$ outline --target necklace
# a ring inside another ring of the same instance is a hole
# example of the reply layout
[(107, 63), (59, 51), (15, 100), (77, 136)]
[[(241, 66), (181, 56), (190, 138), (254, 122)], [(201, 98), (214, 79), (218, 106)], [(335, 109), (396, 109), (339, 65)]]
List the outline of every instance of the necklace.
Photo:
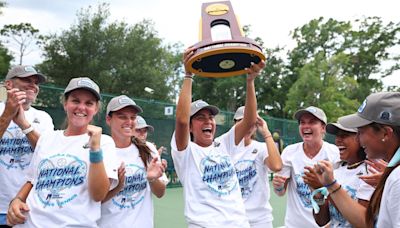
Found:
[(352, 169), (356, 168), (363, 163), (365, 162), (363, 161), (359, 161), (361, 162), (357, 162), (347, 166), (347, 169)]

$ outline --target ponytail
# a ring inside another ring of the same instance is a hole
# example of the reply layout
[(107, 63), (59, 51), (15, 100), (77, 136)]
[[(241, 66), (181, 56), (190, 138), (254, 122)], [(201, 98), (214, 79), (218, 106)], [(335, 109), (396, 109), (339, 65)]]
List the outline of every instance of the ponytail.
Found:
[(131, 140), (132, 142), (138, 149), (140, 157), (144, 164), (146, 171), (147, 169), (148, 163), (151, 161), (152, 157), (150, 148), (147, 146), (145, 141), (138, 139), (140, 138), (132, 137)]

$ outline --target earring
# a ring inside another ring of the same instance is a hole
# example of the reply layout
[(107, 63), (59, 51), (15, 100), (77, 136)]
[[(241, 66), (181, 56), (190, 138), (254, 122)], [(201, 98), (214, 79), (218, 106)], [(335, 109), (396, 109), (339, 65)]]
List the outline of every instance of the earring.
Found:
[(383, 142), (385, 142), (385, 139), (383, 138), (380, 140)]

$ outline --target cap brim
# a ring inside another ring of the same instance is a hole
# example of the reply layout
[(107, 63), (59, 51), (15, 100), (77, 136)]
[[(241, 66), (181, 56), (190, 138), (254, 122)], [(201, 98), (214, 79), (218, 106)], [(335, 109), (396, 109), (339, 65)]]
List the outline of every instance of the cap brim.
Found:
[(30, 72), (27, 73), (22, 75), (16, 76), (15, 77), (23, 78), (33, 76), (38, 76), (39, 83), (42, 83), (46, 81), (46, 76), (42, 75), (44, 74), (36, 73), (33, 74)]
[(326, 131), (330, 134), (336, 135), (339, 131), (340, 130), (352, 133), (357, 133), (357, 129), (353, 128), (347, 128), (338, 123), (328, 123), (326, 127)]
[(312, 115), (322, 122), (326, 124), (326, 122), (325, 121), (321, 119), (313, 113), (305, 109), (300, 109), (302, 110), (298, 110), (294, 115), (294, 118), (299, 121), (300, 121), (300, 119), (303, 115), (307, 113)]
[(147, 124), (143, 126), (138, 127), (140, 126), (136, 126), (135, 129), (141, 129), (146, 128), (153, 132), (154, 132), (154, 127), (150, 125), (147, 125)]
[(143, 111), (141, 107), (137, 105), (127, 104), (119, 106), (118, 107), (114, 109), (109, 111), (110, 112), (112, 112), (120, 110), (126, 107), (133, 107), (137, 112), (138, 113), (142, 113)]
[(192, 116), (193, 116), (200, 111), (204, 109), (206, 109), (210, 111), (214, 116), (218, 114), (219, 113), (219, 109), (215, 106), (211, 105), (206, 105), (208, 106), (205, 106), (200, 109), (191, 115)]
[(338, 123), (342, 125), (343, 127), (348, 128), (356, 128), (360, 127), (365, 126), (372, 123), (372, 121), (365, 119), (361, 117), (356, 113), (355, 114), (351, 114), (346, 116), (341, 117), (338, 119)]
[(101, 100), (100, 94), (97, 94), (99, 93), (95, 90), (89, 87), (77, 87), (79, 88), (75, 88), (71, 90), (69, 90), (64, 92), (64, 95), (71, 92), (75, 90), (81, 89), (90, 91), (98, 100)]

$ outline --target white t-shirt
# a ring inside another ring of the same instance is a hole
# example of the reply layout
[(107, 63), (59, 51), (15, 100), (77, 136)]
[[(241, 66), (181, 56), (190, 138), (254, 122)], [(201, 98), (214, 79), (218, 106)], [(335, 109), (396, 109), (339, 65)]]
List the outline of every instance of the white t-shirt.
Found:
[(381, 201), (379, 213), (376, 226), (378, 228), (396, 228), (400, 227), (400, 203), (398, 202), (400, 198), (400, 165), (391, 172), (385, 183)]
[[(113, 198), (102, 204), (102, 214), (99, 223), (99, 227), (104, 228), (115, 228), (117, 223), (119, 228), (137, 227), (146, 228), (153, 228), (153, 205), (150, 186), (147, 180), (147, 175), (144, 164), (139, 154), (138, 148), (132, 143), (128, 148), (116, 148), (117, 156), (118, 160), (125, 163), (126, 174), (125, 175), (125, 184), (123, 189), (115, 196)], [(154, 151), (148, 143), (148, 145), (152, 152), (152, 157), (159, 157), (158, 153)], [(162, 180), (163, 176), (159, 179)]]
[(250, 227), (245, 212), (245, 208), (242, 199), (238, 181), (234, 167), (228, 152), (234, 150), (234, 127), (229, 132), (218, 138), (208, 147), (202, 147), (192, 142), (188, 142), (187, 148), (181, 152), (177, 150), (175, 135), (174, 132), (171, 142), (172, 156), (176, 172), (183, 186), (185, 202), (185, 217), (190, 226), (195, 226), (211, 228), (219, 228), (223, 227), (236, 228), (243, 228)]
[[(3, 187), (0, 192), (0, 214), (7, 213), (9, 203), (15, 196), (20, 189), (26, 182), (25, 173), (31, 161), (34, 149), (32, 148), (28, 139), (24, 133), (23, 135), (21, 128), (12, 121), (11, 122), (0, 140), (0, 182)], [(34, 128), (37, 132), (42, 133), (47, 130), (54, 131), (54, 126), (51, 117), (46, 112), (38, 110), (32, 107), (30, 107), (25, 113), (25, 117), (27, 120)], [(0, 101), (0, 116), (4, 111), (6, 105)]]
[(305, 184), (303, 178), (305, 166), (312, 166), (321, 160), (326, 160), (330, 161), (334, 164), (336, 164), (340, 161), (339, 150), (335, 145), (328, 143), (324, 141), (321, 149), (316, 156), (311, 159), (305, 155), (303, 148), (303, 142), (290, 145), (285, 148), (282, 154), (283, 167), (279, 174), (285, 177), (290, 178), (287, 189), (287, 193), (288, 193), (285, 220), (285, 226), (289, 228), (308, 227), (306, 228), (319, 227), (312, 216), (311, 192), (309, 186)]
[[(90, 196), (88, 188), (88, 177), (90, 165), (89, 156), (89, 149), (87, 145), (90, 137), (86, 134), (75, 136), (64, 136), (63, 131), (55, 131), (44, 134), (39, 138), (31, 164), (29, 168), (28, 179), (33, 185), (27, 199), (27, 204), (30, 210), (27, 214), (27, 219), (25, 223), (14, 227), (97, 227), (96, 221), (100, 219), (101, 211), (101, 202), (95, 202)], [(107, 176), (112, 179), (117, 180), (117, 170), (119, 165), (115, 159), (115, 144), (111, 137), (102, 134), (101, 139), (101, 148), (103, 152), (103, 160)]]
[[(369, 201), (375, 189), (369, 185), (359, 178), (359, 176), (368, 174), (367, 169), (367, 165), (364, 163), (353, 169), (347, 169), (348, 165), (341, 166), (334, 170), (334, 176), (337, 181), (348, 194), (355, 200), (359, 199)], [(347, 227), (349, 228), (353, 227), (342, 215), (332, 204), (329, 204), (330, 218), (330, 227), (335, 228)]]
[(254, 225), (267, 223), (273, 221), (272, 212), (272, 208), (269, 202), (270, 196), (270, 190), (268, 180), (268, 168), (265, 166), (264, 161), (268, 156), (267, 144), (252, 140), (250, 144), (245, 147), (243, 139), (240, 144), (235, 147), (235, 151), (231, 154), (232, 160), (235, 165), (236, 173), (238, 178), (241, 191), (250, 225)]

